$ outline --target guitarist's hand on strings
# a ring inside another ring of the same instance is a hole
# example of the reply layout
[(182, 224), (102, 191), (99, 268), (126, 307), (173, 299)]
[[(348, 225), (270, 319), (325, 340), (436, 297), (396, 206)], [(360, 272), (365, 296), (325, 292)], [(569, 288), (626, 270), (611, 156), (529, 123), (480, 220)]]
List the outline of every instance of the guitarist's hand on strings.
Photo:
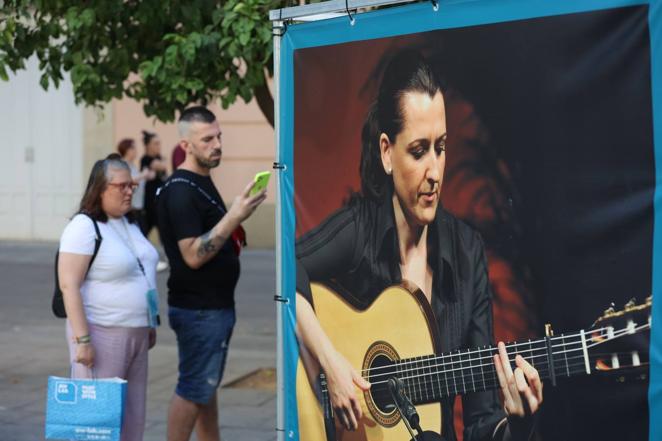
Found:
[(309, 302), (299, 293), (297, 293), (296, 309), (297, 319), (297, 336), (319, 363), (327, 378), (329, 397), (331, 404), (338, 419), (347, 430), (356, 430), (362, 414), (357, 387), (363, 391), (369, 390), (370, 385), (352, 366), (343, 355), (338, 352), (320, 325)]
[(335, 413), (338, 418), (346, 429), (355, 431), (358, 427), (358, 421), (362, 418), (362, 413), (359, 400), (357, 395), (356, 386), (363, 391), (369, 390), (370, 385), (350, 364), (339, 352), (334, 349), (330, 349), (328, 354), (323, 357), (320, 360), (328, 381), (329, 397)]
[(498, 342), (498, 353), (494, 357), (494, 362), (498, 379), (504, 402), (504, 409), (508, 417), (510, 432), (514, 439), (528, 439), (533, 425), (533, 416), (539, 409), (543, 401), (543, 386), (537, 370), (532, 366), (520, 355), (516, 355), (514, 359), (517, 366), (513, 372), (504, 343)]

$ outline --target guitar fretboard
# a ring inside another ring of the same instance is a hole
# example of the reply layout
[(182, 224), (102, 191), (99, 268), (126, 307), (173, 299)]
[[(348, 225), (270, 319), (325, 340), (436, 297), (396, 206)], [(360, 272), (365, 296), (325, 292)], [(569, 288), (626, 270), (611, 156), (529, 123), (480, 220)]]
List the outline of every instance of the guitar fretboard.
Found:
[[(415, 404), (433, 402), (449, 396), (496, 389), (499, 385), (493, 358), (498, 352), (497, 347), (487, 346), (482, 348), (399, 360), (391, 365), (371, 370), (367, 378), (374, 384), (381, 384), (391, 376), (399, 378), (404, 384), (405, 392)], [(584, 333), (567, 336), (560, 336), (540, 340), (516, 343), (506, 345), (512, 368), (515, 369), (515, 356), (520, 355), (538, 370), (541, 380), (550, 379), (554, 382), (557, 377), (565, 376), (569, 377), (576, 374), (589, 372), (588, 355), (586, 349), (586, 341)]]

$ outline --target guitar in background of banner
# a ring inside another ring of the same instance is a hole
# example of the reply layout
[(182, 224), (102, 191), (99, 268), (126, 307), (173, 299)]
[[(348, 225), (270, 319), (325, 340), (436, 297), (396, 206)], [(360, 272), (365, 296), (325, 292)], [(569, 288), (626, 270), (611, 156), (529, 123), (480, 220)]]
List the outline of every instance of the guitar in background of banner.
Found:
[[(662, 1), (588, 0), (548, 2), (513, 0), (494, 2), (479, 0), (407, 5), (315, 22), (288, 25), (279, 42), (279, 162), (287, 168), (280, 174), (281, 226), (280, 242), (282, 310), (284, 438), (305, 441), (409, 440), (417, 430), (439, 434), (447, 441), (500, 439), (508, 431), (516, 439), (553, 440), (660, 440), (662, 428), (653, 416), (661, 407), (659, 334), (651, 325), (659, 316), (656, 295), (660, 288), (660, 219), (655, 206), (656, 181), (662, 125)], [(519, 408), (517, 396), (499, 386), (513, 373), (494, 356), (498, 341), (504, 341), (513, 367), (530, 388)]]

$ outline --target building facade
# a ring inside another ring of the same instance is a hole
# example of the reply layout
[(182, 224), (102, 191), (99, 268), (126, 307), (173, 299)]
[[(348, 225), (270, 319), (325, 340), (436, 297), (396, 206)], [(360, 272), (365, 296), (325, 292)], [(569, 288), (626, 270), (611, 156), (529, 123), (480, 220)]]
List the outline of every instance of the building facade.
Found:
[[(0, 240), (57, 240), (71, 215), (75, 212), (93, 163), (114, 151), (119, 139), (135, 138), (140, 158), (143, 153), (141, 130), (156, 132), (162, 140), (162, 155), (169, 165), (172, 150), (178, 141), (176, 125), (159, 123), (143, 114), (141, 105), (128, 99), (118, 100), (107, 105), (102, 111), (75, 105), (71, 83), (63, 80), (58, 89), (51, 88), (45, 92), (39, 85), (40, 75), (37, 62), (33, 59), (27, 63), (27, 69), (11, 76), (8, 82), (0, 82), (0, 153)], [(226, 110), (211, 106), (221, 123), (223, 144), (223, 159), (220, 167), (213, 170), (212, 176), (228, 206), (257, 172), (271, 169), (275, 154), (273, 130), (254, 101), (248, 104), (241, 102)], [(244, 225), (247, 231), (249, 246), (256, 248), (269, 248), (274, 246), (275, 179), (271, 179), (268, 199)]]

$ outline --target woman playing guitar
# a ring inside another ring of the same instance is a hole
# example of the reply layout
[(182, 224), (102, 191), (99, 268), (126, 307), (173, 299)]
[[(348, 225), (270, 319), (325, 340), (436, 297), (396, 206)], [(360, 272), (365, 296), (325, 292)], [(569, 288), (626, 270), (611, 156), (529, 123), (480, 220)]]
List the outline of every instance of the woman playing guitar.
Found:
[[(362, 130), (361, 175), (361, 192), (317, 227), (300, 238), (296, 245), (297, 265), (297, 333), (303, 348), (320, 366), (327, 378), (330, 400), (337, 418), (347, 430), (356, 430), (361, 423), (362, 411), (358, 398), (359, 393), (372, 387), (334, 346), (320, 325), (313, 309), (310, 281), (327, 281), (343, 288), (353, 305), (368, 307), (383, 289), (406, 280), (420, 287), (431, 307), (439, 330), (438, 337), (442, 351), (487, 345), (493, 340), (491, 294), (483, 243), (479, 234), (444, 210), (440, 203), (445, 162), (447, 133), (444, 97), (440, 81), (424, 58), (416, 52), (406, 50), (393, 58), (385, 69), (377, 97), (369, 111)], [(537, 370), (518, 355), (515, 359), (515, 369), (511, 366), (503, 343), (499, 343), (499, 353), (493, 358), (504, 403), (494, 391), (477, 392), (463, 396), (464, 440), (528, 440), (532, 435), (535, 414), (543, 401), (542, 386)], [(443, 436), (450, 441), (455, 440), (451, 399), (443, 407)]]

